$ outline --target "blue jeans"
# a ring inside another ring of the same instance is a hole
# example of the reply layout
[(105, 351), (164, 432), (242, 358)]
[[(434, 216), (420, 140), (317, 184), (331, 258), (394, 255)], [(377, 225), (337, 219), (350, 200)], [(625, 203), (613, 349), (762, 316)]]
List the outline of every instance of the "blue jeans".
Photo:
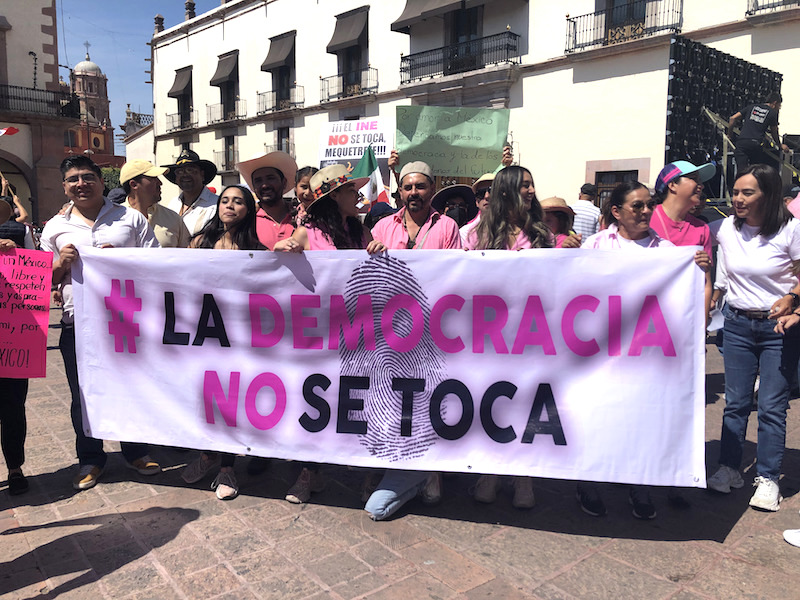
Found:
[(724, 308), (724, 358), (726, 406), (724, 410), (719, 463), (738, 470), (740, 468), (748, 418), (752, 408), (754, 394), (753, 390), (756, 376), (760, 374), (760, 385), (758, 395), (758, 434), (756, 475), (777, 481), (780, 475), (782, 460), (785, 448), (786, 414), (789, 402), (789, 388), (792, 375), (797, 369), (800, 350), (800, 336), (797, 329), (791, 329), (783, 336), (773, 331), (776, 322), (766, 319), (752, 319), (735, 313), (728, 307)]
[(384, 520), (393, 514), (408, 501), (414, 498), (425, 485), (429, 473), (417, 471), (387, 470), (378, 486), (365, 505), (365, 510), (377, 521)]
[[(63, 359), (67, 378), (71, 393), (71, 418), (76, 437), (76, 452), (80, 466), (91, 465), (103, 468), (107, 458), (103, 448), (103, 440), (98, 439), (87, 436), (83, 429), (82, 403), (78, 378), (75, 344), (75, 334), (73, 325), (63, 325), (59, 342), (59, 346)], [(124, 457), (130, 463), (148, 454), (148, 444), (126, 442), (121, 442), (121, 450)], [(108, 374), (112, 376), (119, 376), (119, 374)]]

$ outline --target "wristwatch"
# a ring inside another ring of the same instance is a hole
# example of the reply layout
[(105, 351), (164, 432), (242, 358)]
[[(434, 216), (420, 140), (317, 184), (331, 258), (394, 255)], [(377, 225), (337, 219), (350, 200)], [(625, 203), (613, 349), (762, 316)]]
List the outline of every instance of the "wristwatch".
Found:
[(793, 308), (797, 308), (800, 304), (800, 295), (797, 294), (792, 292), (788, 292), (790, 293), (785, 294), (785, 296), (790, 296), (792, 299), (792, 306)]

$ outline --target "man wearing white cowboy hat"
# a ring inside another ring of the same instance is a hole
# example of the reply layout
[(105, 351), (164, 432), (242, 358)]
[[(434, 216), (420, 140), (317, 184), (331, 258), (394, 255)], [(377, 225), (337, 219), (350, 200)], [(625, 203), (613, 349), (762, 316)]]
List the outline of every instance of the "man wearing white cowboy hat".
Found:
[(288, 207), (282, 196), (294, 186), (297, 163), (287, 152), (275, 151), (237, 164), (236, 167), (245, 183), (250, 186), (258, 200), (259, 207), (256, 216), (256, 228), (259, 241), (272, 251), (276, 243), (291, 236), (294, 230), (294, 224), (291, 219)]
[(126, 195), (126, 199), (121, 205), (141, 212), (147, 219), (161, 247), (188, 247), (190, 236), (188, 230), (180, 216), (175, 212), (160, 204), (161, 196), (161, 183), (159, 176), (164, 175), (169, 170), (165, 167), (157, 167), (145, 160), (133, 160), (125, 163), (122, 167), (120, 174), (120, 183)]
[(164, 166), (169, 169), (165, 175), (166, 179), (179, 187), (181, 191), (179, 195), (162, 204), (180, 215), (191, 235), (197, 233), (216, 213), (217, 196), (206, 187), (214, 178), (218, 172), (216, 166), (208, 160), (203, 160), (192, 150), (184, 149), (174, 164)]

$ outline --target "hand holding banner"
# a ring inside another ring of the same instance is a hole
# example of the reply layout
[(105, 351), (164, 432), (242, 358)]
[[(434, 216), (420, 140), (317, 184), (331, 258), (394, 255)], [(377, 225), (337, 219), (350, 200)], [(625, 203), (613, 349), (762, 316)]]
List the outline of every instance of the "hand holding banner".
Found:
[(49, 320), (49, 306), (52, 272), (52, 253), (41, 251), (17, 249), (0, 253), (0, 377), (13, 378), (45, 377), (46, 363), (46, 342)]

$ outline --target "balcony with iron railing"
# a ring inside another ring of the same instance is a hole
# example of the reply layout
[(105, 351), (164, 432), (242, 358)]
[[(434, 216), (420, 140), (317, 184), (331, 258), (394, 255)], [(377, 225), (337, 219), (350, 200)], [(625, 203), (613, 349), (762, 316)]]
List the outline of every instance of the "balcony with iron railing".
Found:
[(4, 84), (0, 86), (0, 111), (20, 112), (52, 117), (80, 118), (80, 108), (77, 96), (69, 92), (55, 91), (22, 87)]
[(638, 0), (578, 17), (567, 17), (566, 53), (611, 45), (651, 36), (664, 32), (680, 33), (682, 18), (682, 0)]
[(222, 150), (213, 152), (213, 161), (219, 172), (231, 172), (235, 170), (235, 166), (239, 161), (239, 153), (235, 150)]
[(167, 132), (171, 132), (195, 128), (198, 126), (198, 112), (195, 110), (191, 110), (183, 113), (166, 114), (166, 126)]
[(292, 86), (282, 93), (274, 91), (258, 93), (258, 115), (262, 115), (267, 113), (297, 108), (302, 108), (304, 105), (304, 86)]
[(265, 153), (280, 151), (290, 154), (293, 158), (296, 157), (295, 150), (295, 144), (292, 142), (285, 141), (277, 144), (265, 144)]
[(329, 77), (321, 78), (321, 102), (328, 102), (365, 94), (370, 94), (377, 93), (378, 89), (378, 71), (374, 68), (369, 67), (361, 70)]
[(246, 100), (236, 100), (232, 105), (228, 105), (221, 103), (206, 105), (207, 111), (207, 123), (212, 124), (235, 120), (243, 119), (247, 116)]
[(520, 35), (507, 31), (502, 33), (401, 57), (401, 84), (425, 78), (462, 73), (480, 69), (493, 64), (520, 62)]
[(777, 11), (789, 8), (796, 8), (800, 7), (800, 0), (748, 0), (748, 5), (746, 13), (747, 16), (753, 16)]

